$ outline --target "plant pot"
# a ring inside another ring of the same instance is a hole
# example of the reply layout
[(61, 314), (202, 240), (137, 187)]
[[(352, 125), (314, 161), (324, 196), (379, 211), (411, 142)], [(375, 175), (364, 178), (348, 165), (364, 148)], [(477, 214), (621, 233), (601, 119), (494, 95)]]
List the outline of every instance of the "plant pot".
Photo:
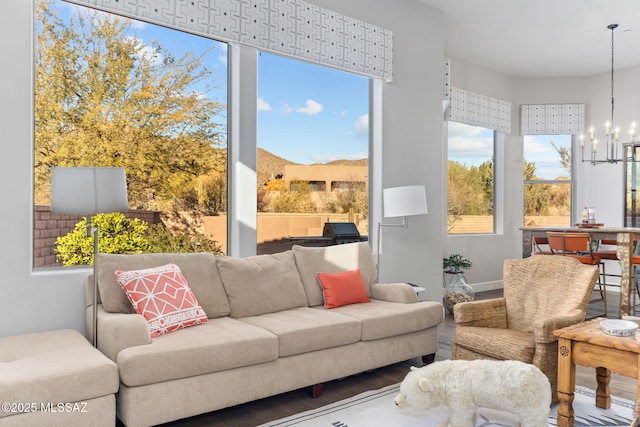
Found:
[(474, 300), (474, 290), (467, 282), (466, 278), (462, 273), (458, 272), (450, 281), (444, 290), (443, 303), (451, 315), (454, 311), (453, 307), (458, 303), (472, 301)]

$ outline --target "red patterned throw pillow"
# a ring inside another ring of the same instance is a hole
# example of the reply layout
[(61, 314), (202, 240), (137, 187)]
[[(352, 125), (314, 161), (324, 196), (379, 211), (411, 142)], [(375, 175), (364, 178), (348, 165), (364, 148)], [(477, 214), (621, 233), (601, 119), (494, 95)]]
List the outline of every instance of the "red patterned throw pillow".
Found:
[(147, 321), (152, 338), (179, 329), (208, 322), (207, 317), (177, 265), (170, 263), (159, 267), (138, 270), (126, 271), (117, 270), (115, 274), (118, 282), (123, 289), (136, 312), (144, 317)]
[(325, 308), (330, 309), (350, 304), (363, 303), (371, 301), (367, 294), (363, 279), (359, 269), (338, 273), (318, 273), (317, 278), (323, 290), (323, 294), (325, 303)]

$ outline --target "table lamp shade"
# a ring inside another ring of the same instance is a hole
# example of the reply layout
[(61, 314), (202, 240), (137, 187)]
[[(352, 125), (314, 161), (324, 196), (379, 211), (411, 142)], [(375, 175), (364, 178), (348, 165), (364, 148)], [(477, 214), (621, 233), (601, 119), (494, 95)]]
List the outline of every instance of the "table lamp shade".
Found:
[(421, 185), (414, 185), (410, 186), (396, 187), (383, 189), (383, 203), (384, 217), (388, 218), (427, 214), (428, 212), (425, 186)]
[(128, 202), (125, 169), (117, 167), (52, 167), (51, 211), (56, 213), (71, 214), (84, 214), (91, 215), (99, 213), (123, 212), (128, 210)]

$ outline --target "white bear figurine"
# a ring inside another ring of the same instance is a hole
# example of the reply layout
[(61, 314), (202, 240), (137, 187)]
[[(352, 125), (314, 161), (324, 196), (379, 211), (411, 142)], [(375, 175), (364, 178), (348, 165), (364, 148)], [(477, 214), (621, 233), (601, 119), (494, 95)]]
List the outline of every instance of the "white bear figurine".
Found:
[(535, 366), (517, 361), (468, 360), (447, 360), (430, 364), (421, 368), (412, 367), (400, 386), (400, 393), (394, 400), (399, 407), (411, 407), (428, 409), (443, 405), (449, 406), (450, 418), (445, 426), (456, 427), (473, 427), (478, 407), (490, 408), (518, 415), (522, 427), (547, 427), (551, 400), (551, 387), (547, 377)]

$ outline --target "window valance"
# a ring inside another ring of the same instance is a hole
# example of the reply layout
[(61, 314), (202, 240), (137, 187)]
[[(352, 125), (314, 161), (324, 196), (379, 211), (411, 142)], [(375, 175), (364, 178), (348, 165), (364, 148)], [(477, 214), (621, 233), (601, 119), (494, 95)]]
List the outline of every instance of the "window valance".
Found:
[(584, 128), (584, 119), (585, 113), (584, 104), (521, 104), (520, 115), (521, 135), (529, 135), (580, 134)]
[(454, 121), (471, 125), (478, 126), (502, 132), (507, 134), (511, 132), (511, 104), (512, 103), (487, 96), (478, 94), (462, 89), (451, 87), (451, 100), (448, 119)]
[(70, 0), (71, 2), (160, 25), (227, 42), (238, 42), (260, 49), (360, 74), (369, 77), (392, 81), (392, 32), (356, 19), (298, 0), (161, 0), (157, 1), (137, 0)]

